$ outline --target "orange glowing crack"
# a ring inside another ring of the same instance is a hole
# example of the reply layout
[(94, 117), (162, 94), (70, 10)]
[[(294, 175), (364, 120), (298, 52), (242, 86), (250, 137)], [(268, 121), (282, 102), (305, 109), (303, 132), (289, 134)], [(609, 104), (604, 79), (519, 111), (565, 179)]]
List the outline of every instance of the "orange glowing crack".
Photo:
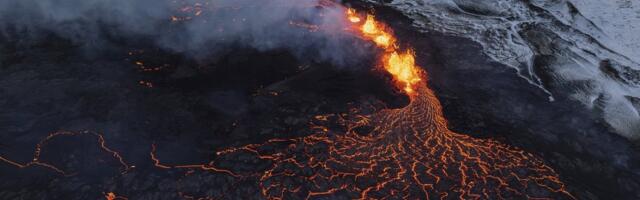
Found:
[(150, 151), (150, 156), (156, 167), (163, 169), (173, 169), (171, 168), (180, 169), (200, 169), (200, 170), (216, 172), (220, 173), (224, 173), (234, 177), (240, 177), (240, 176), (231, 171), (226, 169), (222, 169), (214, 166), (213, 163), (205, 164), (190, 164), (180, 165), (170, 166), (162, 164), (161, 163), (156, 154), (156, 145), (152, 143), (151, 153)]
[(106, 142), (103, 135), (95, 132), (85, 131), (79, 132), (61, 131), (51, 133), (43, 139), (36, 145), (33, 157), (30, 162), (23, 164), (11, 160), (4, 157), (0, 156), (0, 160), (11, 165), (15, 166), (19, 168), (25, 168), (35, 166), (41, 166), (47, 168), (65, 176), (72, 176), (76, 173), (70, 173), (63, 170), (51, 164), (40, 161), (40, 156), (44, 148), (49, 141), (55, 138), (62, 136), (69, 136), (90, 135), (96, 137), (98, 146), (104, 151), (108, 153), (119, 162), (122, 167), (121, 172), (123, 174), (127, 172), (135, 166), (130, 166), (126, 163), (121, 155), (117, 152), (113, 150), (106, 146)]

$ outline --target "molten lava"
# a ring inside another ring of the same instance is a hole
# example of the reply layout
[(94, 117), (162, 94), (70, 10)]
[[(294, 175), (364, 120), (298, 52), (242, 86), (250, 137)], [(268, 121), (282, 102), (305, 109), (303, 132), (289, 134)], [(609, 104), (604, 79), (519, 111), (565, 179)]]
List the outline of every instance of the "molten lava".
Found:
[(355, 14), (355, 10), (354, 10), (350, 8), (346, 11), (348, 12), (348, 17), (349, 21), (353, 23), (357, 23), (361, 21), (360, 17), (356, 16)]
[(376, 34), (380, 31), (378, 26), (373, 15), (367, 15), (365, 23), (363, 24), (361, 29), (364, 34), (368, 34), (371, 35)]
[[(374, 15), (367, 15), (366, 20), (359, 29), (362, 33), (362, 34), (366, 39), (371, 40), (377, 45), (381, 48), (390, 51), (394, 50), (395, 48), (394, 44), (396, 40), (393, 36), (390, 30), (381, 24), (376, 21)], [(356, 14), (352, 12), (348, 12), (346, 17), (350, 19), (355, 18), (360, 19)], [(358, 21), (349, 20), (353, 23), (357, 23), (361, 21), (357, 20)]]
[[(382, 61), (384, 69), (391, 74), (394, 78), (398, 87), (402, 89), (411, 96), (413, 96), (415, 91), (415, 85), (422, 80), (419, 68), (415, 63), (415, 56), (412, 50), (407, 50), (404, 52), (399, 53), (398, 45), (394, 44), (397, 40), (390, 31), (391, 29), (376, 21), (373, 15), (368, 14), (364, 23), (359, 29), (363, 37), (373, 42), (384, 51), (384, 55), (382, 57)], [(347, 14), (348, 19), (356, 18), (359, 19), (357, 13), (350, 9), (348, 9)], [(359, 21), (350, 20), (352, 23), (357, 24)]]
[(396, 80), (403, 88), (407, 94), (413, 95), (415, 91), (414, 89), (415, 85), (421, 81), (419, 68), (415, 64), (415, 59), (413, 51), (408, 50), (407, 52), (399, 54), (396, 52), (391, 53), (386, 60), (384, 67)]
[(385, 33), (383, 33), (375, 37), (374, 41), (378, 46), (386, 48), (390, 46), (393, 42), (394, 39), (389, 35)]

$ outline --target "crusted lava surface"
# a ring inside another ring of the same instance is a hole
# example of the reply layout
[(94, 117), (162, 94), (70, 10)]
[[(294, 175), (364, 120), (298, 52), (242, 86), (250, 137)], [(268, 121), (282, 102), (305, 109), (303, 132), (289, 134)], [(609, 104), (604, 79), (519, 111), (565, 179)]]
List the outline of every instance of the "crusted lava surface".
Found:
[[(268, 66), (257, 64), (252, 68), (224, 73), (220, 71), (209, 73), (205, 70), (185, 75), (181, 67), (192, 67), (189, 62), (180, 62), (150, 75), (139, 68), (142, 62), (135, 59), (126, 60), (133, 74), (142, 73), (151, 86), (132, 79), (118, 87), (92, 88), (96, 97), (79, 103), (94, 107), (105, 106), (115, 102), (101, 100), (127, 88), (137, 92), (125, 92), (125, 97), (147, 100), (115, 111), (129, 113), (142, 112), (150, 116), (139, 118), (113, 118), (121, 113), (101, 112), (90, 113), (96, 124), (145, 122), (143, 127), (128, 125), (118, 131), (107, 128), (96, 131), (78, 128), (70, 131), (47, 130), (45, 125), (36, 125), (26, 130), (20, 139), (27, 141), (5, 140), (4, 150), (25, 149), (20, 153), (4, 155), (3, 176), (13, 177), (15, 181), (4, 182), (2, 195), (7, 198), (78, 199), (110, 198), (115, 199), (194, 199), (359, 198), (520, 198), (531, 197), (572, 198), (554, 171), (533, 155), (489, 139), (478, 139), (449, 131), (438, 101), (423, 81), (418, 89), (418, 95), (410, 99), (388, 84), (389, 78), (367, 70), (347, 71), (319, 64), (304, 70), (295, 70), (299, 64), (285, 54), (275, 54), (286, 61), (272, 61), (292, 68), (280, 67), (282, 78), (243, 85), (240, 89), (222, 85), (230, 77), (250, 74), (250, 69), (258, 70)], [(35, 88), (63, 87), (70, 89), (78, 87), (78, 74), (68, 73), (67, 84), (38, 84)], [(228, 107), (197, 103), (210, 100), (210, 91)], [(221, 61), (227, 67), (230, 59), (248, 54), (235, 52)], [(259, 61), (262, 55), (272, 59), (273, 53), (259, 53), (246, 60)], [(224, 79), (219, 83), (207, 83), (221, 88), (201, 86), (205, 80), (217, 80)], [(239, 103), (242, 92), (250, 99), (246, 104)], [(254, 62), (239, 62), (235, 67), (248, 66)], [(165, 114), (181, 111), (188, 113), (174, 116)], [(210, 110), (208, 115), (201, 114), (202, 110)], [(79, 110), (78, 114), (86, 114), (86, 110)], [(74, 124), (62, 124), (70, 129)], [(239, 52), (251, 52), (242, 48)], [(193, 118), (183, 119), (185, 115)]]

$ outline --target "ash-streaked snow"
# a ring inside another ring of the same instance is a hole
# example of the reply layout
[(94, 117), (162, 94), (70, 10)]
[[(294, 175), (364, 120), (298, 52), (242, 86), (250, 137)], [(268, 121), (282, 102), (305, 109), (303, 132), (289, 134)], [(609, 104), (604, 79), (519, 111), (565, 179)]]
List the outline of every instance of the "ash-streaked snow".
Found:
[[(640, 139), (640, 50), (640, 10), (640, 2), (628, 0), (603, 1), (595, 0), (392, 0), (382, 4), (398, 10), (413, 20), (414, 26), (425, 32), (434, 31), (472, 39), (482, 45), (484, 53), (493, 59), (517, 70), (520, 76), (547, 93), (551, 102), (556, 98), (569, 98), (584, 104), (584, 108), (600, 114), (613, 131), (631, 140)], [(373, 3), (381, 3), (375, 0), (364, 0)]]

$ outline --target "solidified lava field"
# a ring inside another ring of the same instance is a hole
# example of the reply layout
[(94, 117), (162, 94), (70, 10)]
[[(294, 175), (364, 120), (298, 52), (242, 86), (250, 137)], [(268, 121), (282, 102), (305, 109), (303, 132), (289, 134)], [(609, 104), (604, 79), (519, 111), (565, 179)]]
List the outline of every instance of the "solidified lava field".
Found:
[[(164, 7), (141, 14), (134, 2), (112, 7), (126, 18), (104, 19), (101, 4), (79, 5), (94, 13), (80, 12), (84, 17), (77, 19), (72, 14), (57, 16), (53, 28), (27, 20), (22, 24), (23, 16), (2, 16), (16, 21), (4, 28), (0, 38), (0, 199), (395, 199), (599, 199), (611, 193), (596, 183), (586, 182), (559, 157), (589, 157), (548, 143), (547, 139), (520, 135), (532, 130), (525, 126), (501, 123), (500, 117), (475, 112), (487, 108), (470, 104), (486, 98), (493, 90), (469, 91), (469, 87), (450, 83), (463, 80), (446, 66), (463, 63), (443, 60), (467, 60), (465, 64), (488, 66), (495, 64), (483, 56), (474, 44), (462, 38), (414, 31), (407, 18), (386, 7), (359, 1), (302, 1), (278, 0), (259, 2), (222, 0), (218, 1), (171, 1)], [(73, 5), (56, 5), (44, 15), (74, 9)], [(521, 99), (540, 94), (517, 88), (520, 80), (514, 87)], [(617, 194), (624, 200), (628, 194)]]

